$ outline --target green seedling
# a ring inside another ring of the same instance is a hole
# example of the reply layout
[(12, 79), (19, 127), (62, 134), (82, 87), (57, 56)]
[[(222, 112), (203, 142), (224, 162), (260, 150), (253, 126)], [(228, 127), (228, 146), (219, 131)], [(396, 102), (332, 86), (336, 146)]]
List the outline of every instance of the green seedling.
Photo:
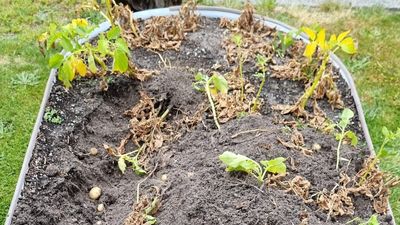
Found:
[(274, 42), (274, 44), (273, 45), (276, 52), (280, 58), (283, 58), (285, 55), (288, 48), (294, 43), (293, 36), (293, 32), (285, 33), (285, 34), (282, 32), (278, 32), (277, 35), (279, 41)]
[(253, 176), (261, 183), (264, 181), (267, 172), (277, 174), (282, 174), (286, 173), (286, 167), (285, 162), (286, 158), (280, 157), (270, 160), (263, 160), (259, 163), (245, 156), (238, 154), (233, 153), (229, 151), (226, 151), (218, 157), (226, 166), (226, 171), (229, 172), (235, 171), (248, 173)]
[(314, 78), (312, 84), (306, 90), (297, 103), (300, 111), (304, 111), (305, 106), (307, 105), (308, 99), (312, 96), (322, 77), (326, 69), (327, 64), (329, 60), (330, 53), (334, 53), (340, 49), (345, 53), (350, 54), (356, 54), (356, 47), (352, 38), (348, 37), (349, 31), (343, 32), (337, 36), (334, 34), (330, 36), (329, 40), (326, 40), (325, 29), (321, 29), (317, 32), (310, 28), (304, 27), (303, 26), (302, 31), (308, 35), (310, 41), (307, 45), (303, 54), (305, 56), (311, 61), (317, 51), (315, 58), (317, 60), (322, 57), (322, 61)]
[(238, 34), (236, 34), (232, 36), (232, 40), (235, 44), (237, 47), (237, 57), (239, 69), (241, 86), (241, 90), (240, 94), (241, 102), (245, 101), (244, 100), (244, 90), (245, 82), (243, 74), (243, 65), (245, 60), (245, 56), (242, 51), (243, 41), (242, 35)]
[(51, 123), (58, 125), (60, 125), (63, 121), (63, 120), (59, 114), (57, 110), (49, 107), (47, 107), (45, 111), (44, 118), (45, 121)]
[(389, 130), (385, 127), (382, 128), (383, 141), (380, 147), (377, 152), (375, 157), (372, 161), (368, 166), (367, 171), (366, 171), (361, 179), (361, 184), (365, 181), (367, 177), (370, 173), (373, 168), (375, 168), (376, 164), (381, 160), (394, 155), (398, 154), (399, 153), (393, 149), (397, 149), (395, 148), (390, 148), (387, 146), (394, 146), (399, 145), (400, 137), (400, 128), (397, 128), (397, 131), (395, 132)]
[(336, 167), (337, 171), (339, 169), (340, 155), (340, 149), (344, 138), (347, 138), (351, 140), (351, 145), (356, 146), (358, 142), (358, 141), (357, 137), (353, 131), (347, 130), (346, 129), (350, 122), (351, 118), (355, 117), (353, 111), (347, 108), (345, 108), (342, 112), (340, 116), (340, 120), (339, 123), (334, 124), (330, 125), (330, 129), (336, 128), (340, 131), (337, 133), (335, 133), (336, 140), (338, 140), (337, 153)]
[(218, 129), (220, 130), (220, 126), (218, 121), (218, 117), (216, 111), (215, 106), (212, 95), (214, 95), (220, 92), (224, 94), (227, 94), (228, 90), (228, 83), (225, 78), (217, 73), (215, 73), (210, 77), (199, 72), (195, 75), (195, 81), (193, 84), (194, 89), (206, 93), (212, 110), (214, 121)]
[[(71, 87), (71, 83), (77, 75), (84, 77), (89, 73), (95, 74), (99, 72), (99, 65), (103, 73), (107, 71), (106, 60), (110, 56), (113, 60), (112, 72), (118, 72), (123, 73), (127, 71), (129, 65), (128, 61), (129, 51), (127, 43), (121, 36), (121, 30), (119, 26), (114, 26), (105, 34), (100, 35), (96, 46), (86, 41), (83, 45), (81, 40), (87, 40), (90, 34), (96, 26), (90, 24), (86, 19), (74, 19), (71, 23), (64, 26), (58, 26), (54, 24), (50, 25), (49, 31), (41, 35), (38, 40), (41, 47), (41, 52), (49, 54), (49, 68), (58, 69), (58, 78), (64, 85), (67, 89)], [(58, 53), (64, 49), (64, 54)]]
[[(121, 172), (124, 174), (126, 170), (127, 166), (126, 162), (127, 162), (131, 163), (131, 167), (133, 170), (137, 175), (141, 175), (146, 174), (146, 172), (141, 166), (138, 160), (140, 154), (144, 148), (144, 145), (135, 151), (120, 155), (116, 155), (114, 156), (118, 157), (118, 166)], [(133, 155), (135, 156), (130, 156)]]
[(364, 221), (363, 219), (356, 217), (358, 218), (352, 219), (353, 220), (347, 222), (346, 224), (351, 224), (355, 223), (359, 225), (380, 225), (379, 221), (378, 220), (378, 216), (375, 214), (371, 216), (368, 221)]
[(255, 101), (253, 103), (252, 110), (253, 112), (257, 110), (259, 106), (259, 98), (261, 94), (261, 92), (265, 84), (266, 78), (266, 74), (267, 66), (266, 68), (267, 59), (265, 56), (261, 55), (257, 55), (256, 60), (257, 58), (257, 66), (261, 72), (256, 73), (254, 76), (261, 80), (261, 83), (257, 93)]

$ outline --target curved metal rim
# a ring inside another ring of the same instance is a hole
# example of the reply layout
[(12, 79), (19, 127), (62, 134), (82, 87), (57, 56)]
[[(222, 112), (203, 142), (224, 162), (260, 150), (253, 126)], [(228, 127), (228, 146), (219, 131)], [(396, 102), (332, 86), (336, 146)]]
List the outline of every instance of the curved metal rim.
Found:
[[(53, 86), (56, 80), (56, 70), (52, 69), (50, 74), (42, 100), (38, 114), (23, 163), (10, 207), (7, 215), (5, 225), (10, 225), (13, 215), (25, 181), (25, 176), (28, 171), (32, 153), (36, 143), (36, 139), (42, 122), (42, 118)], [(375, 155), (375, 152), (366, 122), (360, 99), (357, 92), (353, 78), (341, 60), (335, 55), (331, 53), (331, 61), (340, 71), (341, 76), (344, 78), (351, 90), (361, 125), (368, 148), (370, 151), (371, 155)], [(222, 7), (204, 6), (197, 6), (197, 12), (202, 16), (213, 18), (221, 18), (227, 16), (231, 19), (238, 18), (241, 12), (242, 11)], [(134, 18), (147, 19), (154, 16), (168, 16), (177, 14), (181, 6), (174, 6), (168, 8), (152, 9), (134, 13)], [(256, 18), (263, 20), (266, 25), (271, 27), (275, 27), (279, 30), (287, 33), (288, 32), (297, 29), (277, 20), (257, 15)], [(110, 25), (109, 22), (104, 22), (90, 34), (88, 40), (90, 40), (96, 37), (101, 33), (109, 29)], [(396, 225), (390, 203), (388, 213), (393, 217), (393, 225)], [(299, 35), (303, 41), (308, 42), (308, 38), (303, 34)]]

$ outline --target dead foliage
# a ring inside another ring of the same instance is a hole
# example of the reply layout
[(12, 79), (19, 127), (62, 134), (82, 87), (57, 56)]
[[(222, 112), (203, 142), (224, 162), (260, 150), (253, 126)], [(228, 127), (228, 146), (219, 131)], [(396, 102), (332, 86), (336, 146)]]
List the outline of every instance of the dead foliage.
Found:
[(314, 152), (306, 147), (305, 146), (303, 135), (298, 131), (296, 127), (293, 127), (290, 141), (285, 141), (278, 137), (277, 139), (279, 143), (280, 143), (284, 146), (290, 149), (292, 149), (300, 151), (306, 156), (310, 156)]
[(146, 225), (155, 224), (150, 222), (155, 220), (155, 217), (153, 217), (157, 212), (160, 206), (160, 197), (158, 194), (150, 200), (148, 196), (142, 196), (133, 206), (133, 210), (124, 221), (124, 225)]
[(341, 187), (339, 187), (337, 191), (331, 190), (333, 191), (328, 192), (327, 190), (323, 190), (318, 197), (316, 202), (317, 204), (320, 208), (328, 213), (328, 219), (331, 217), (347, 215), (353, 215), (354, 213), (354, 206), (352, 200), (353, 199), (349, 196), (350, 192), (345, 188)]
[(325, 97), (327, 97), (329, 103), (331, 104), (332, 108), (335, 108), (342, 109), (344, 105), (343, 101), (341, 99), (341, 95), (334, 81), (333, 76), (332, 67), (328, 67), (321, 79), (314, 93), (314, 98), (317, 99), (321, 99)]
[(272, 71), (271, 77), (274, 77), (279, 79), (292, 80), (304, 81), (305, 82), (309, 80), (307, 76), (303, 72), (303, 67), (308, 66), (304, 62), (300, 62), (296, 59), (292, 58), (287, 63), (280, 65), (274, 65), (270, 66), (273, 72)]
[(155, 74), (159, 73), (156, 71), (152, 71), (145, 69), (138, 68), (132, 61), (129, 61), (129, 68), (127, 74), (130, 77), (132, 77), (141, 81), (144, 81), (148, 79)]
[(292, 192), (296, 195), (302, 198), (305, 203), (309, 203), (313, 201), (312, 199), (309, 199), (309, 192), (311, 185), (311, 184), (308, 180), (301, 176), (297, 176), (292, 179), (293, 180), (288, 181), (288, 186), (286, 191), (288, 192)]
[(140, 24), (132, 18), (130, 8), (119, 6), (115, 7), (114, 14), (123, 29), (123, 36), (127, 41), (131, 48), (142, 47), (154, 50), (163, 51), (169, 49), (179, 50), (182, 41), (185, 37), (185, 33), (196, 31), (198, 27), (199, 17), (194, 11), (196, 7), (195, 1), (189, 1), (182, 6), (179, 12), (179, 15), (169, 16), (157, 16), (146, 20), (143, 25)]
[(300, 224), (298, 225), (308, 225), (309, 223), (309, 215), (306, 210), (304, 211), (303, 211), (299, 214)]

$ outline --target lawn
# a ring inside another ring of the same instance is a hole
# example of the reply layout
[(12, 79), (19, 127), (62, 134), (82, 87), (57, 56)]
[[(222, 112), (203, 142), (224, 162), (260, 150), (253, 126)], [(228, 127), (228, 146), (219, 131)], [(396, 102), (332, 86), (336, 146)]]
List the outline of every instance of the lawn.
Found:
[[(6, 0), (5, 4), (0, 5), (0, 62), (0, 149), (0, 224), (3, 224), (10, 203), (33, 126), (37, 114), (49, 71), (46, 60), (38, 50), (35, 39), (41, 32), (45, 31), (50, 21), (62, 24), (76, 16), (80, 9), (73, 0), (64, 1), (48, 0), (35, 1), (17, 0)], [(335, 4), (326, 4), (319, 8), (291, 7), (275, 7), (272, 0), (264, 0), (264, 3), (259, 5), (258, 9), (260, 13), (285, 22), (295, 27), (318, 24), (329, 31), (337, 33), (348, 29), (352, 30), (352, 35), (358, 40), (359, 54), (352, 58), (345, 58), (344, 61), (353, 74), (362, 101), (371, 135), (375, 146), (379, 145), (382, 141), (380, 132), (382, 125), (394, 130), (400, 124), (400, 64), (396, 61), (400, 60), (400, 53), (397, 49), (400, 44), (400, 38), (397, 32), (400, 28), (400, 12), (388, 11), (378, 7), (361, 9), (351, 9)], [(400, 176), (400, 157), (394, 157), (381, 164), (383, 169)], [(391, 203), (395, 213), (397, 221), (400, 221), (400, 189), (394, 189), (391, 198)], [(239, 7), (241, 6), (232, 0), (228, 0), (221, 3), (226, 6)]]

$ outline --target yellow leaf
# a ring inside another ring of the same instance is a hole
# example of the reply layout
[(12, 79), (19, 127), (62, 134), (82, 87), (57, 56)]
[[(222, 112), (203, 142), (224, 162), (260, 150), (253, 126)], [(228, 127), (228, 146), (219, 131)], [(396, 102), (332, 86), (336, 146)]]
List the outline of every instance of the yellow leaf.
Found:
[(350, 37), (345, 38), (342, 42), (341, 41), (339, 45), (343, 51), (349, 54), (354, 54), (356, 53), (356, 49), (353, 39)]
[(313, 30), (307, 27), (305, 27), (301, 28), (302, 31), (307, 34), (311, 41), (314, 41), (316, 37), (316, 32)]
[(317, 43), (316, 42), (312, 42), (308, 44), (307, 44), (306, 48), (303, 54), (305, 56), (310, 59), (312, 58), (312, 56), (315, 52), (317, 47)]
[(39, 36), (37, 40), (42, 43), (46, 41), (48, 39), (49, 35), (46, 31), (45, 33), (43, 33)]
[(321, 29), (318, 33), (317, 36), (317, 40), (316, 40), (319, 46), (320, 45), (322, 47), (324, 46), (325, 42), (325, 29)]
[(332, 36), (331, 34), (328, 44), (330, 49), (331, 49), (335, 48), (333, 47), (336, 46), (337, 42), (337, 38), (335, 34), (333, 34)]
[(210, 88), (210, 92), (213, 97), (216, 97), (218, 94), (218, 90), (215, 88)]
[(75, 59), (73, 63), (74, 68), (77, 73), (81, 76), (84, 77), (86, 75), (87, 71), (86, 65), (85, 65), (81, 59)]
[(342, 33), (338, 35), (337, 40), (339, 43), (343, 40), (344, 40), (344, 39), (350, 32), (350, 30), (343, 32)]
[(84, 27), (88, 26), (88, 21), (86, 19), (78, 18), (79, 19), (74, 19), (72, 20), (72, 24), (77, 26)]

